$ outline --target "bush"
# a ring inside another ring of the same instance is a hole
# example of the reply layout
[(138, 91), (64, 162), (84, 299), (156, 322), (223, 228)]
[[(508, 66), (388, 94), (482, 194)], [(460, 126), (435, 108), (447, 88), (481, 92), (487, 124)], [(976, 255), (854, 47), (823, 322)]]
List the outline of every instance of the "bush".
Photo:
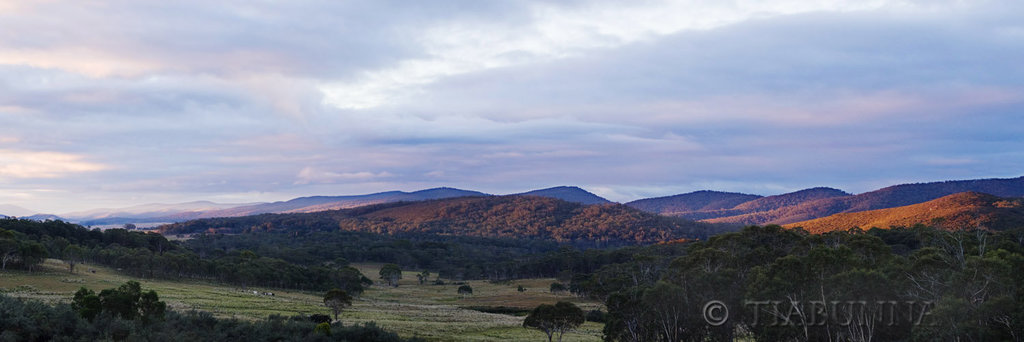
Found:
[(600, 310), (591, 310), (587, 312), (586, 317), (586, 321), (594, 322), (599, 323), (604, 323), (606, 320), (606, 313)]
[(331, 322), (331, 318), (329, 315), (319, 314), (313, 314), (308, 317), (309, 321), (316, 323), (327, 323)]

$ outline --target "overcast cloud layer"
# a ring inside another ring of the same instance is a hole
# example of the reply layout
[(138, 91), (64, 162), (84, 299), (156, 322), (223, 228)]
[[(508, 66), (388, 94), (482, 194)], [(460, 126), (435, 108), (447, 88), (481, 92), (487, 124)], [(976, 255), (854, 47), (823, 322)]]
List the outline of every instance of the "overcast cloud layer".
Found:
[(0, 202), (56, 213), (89, 208), (207, 199), (226, 203), (278, 200), (304, 195), (334, 195), (451, 186), (494, 193), (510, 193), (557, 185), (577, 185), (617, 201), (711, 189), (770, 195), (815, 186), (834, 186), (854, 193), (906, 182), (1024, 175), (1024, 3), (1018, 1), (666, 1), (606, 2), (450, 1), (418, 2), (361, 1), (285, 2), (255, 1), (0, 1)]

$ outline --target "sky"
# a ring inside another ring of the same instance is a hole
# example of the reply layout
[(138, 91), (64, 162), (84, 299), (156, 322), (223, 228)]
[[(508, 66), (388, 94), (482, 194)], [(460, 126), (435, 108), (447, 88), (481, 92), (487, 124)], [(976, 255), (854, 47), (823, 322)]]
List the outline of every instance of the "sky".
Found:
[(708, 189), (770, 195), (821, 185), (859, 193), (898, 183), (1024, 176), (1024, 15), (1024, 1), (832, 1), (454, 1), (0, 1), (0, 203), (48, 213), (143, 204), (206, 200), (229, 203), (285, 200), (304, 195), (343, 195), (447, 186), (503, 194), (561, 185), (577, 185), (616, 202)]

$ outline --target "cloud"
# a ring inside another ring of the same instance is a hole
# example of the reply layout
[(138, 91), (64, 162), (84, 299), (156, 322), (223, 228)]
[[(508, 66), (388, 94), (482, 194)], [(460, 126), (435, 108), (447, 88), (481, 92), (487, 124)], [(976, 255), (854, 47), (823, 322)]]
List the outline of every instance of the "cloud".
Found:
[(530, 15), (528, 22), (510, 26), (505, 22), (488, 22), (483, 20), (447, 23), (426, 30), (422, 38), (426, 58), (405, 59), (389, 67), (367, 71), (353, 81), (323, 83), (320, 89), (325, 93), (325, 103), (346, 109), (366, 109), (384, 105), (407, 92), (418, 93), (419, 88), (448, 77), (487, 70), (580, 56), (601, 49), (609, 49), (685, 31), (709, 30), (757, 18), (821, 11), (862, 11), (881, 7), (885, 2), (837, 1), (813, 3), (801, 2), (734, 2), (730, 3), (711, 1), (654, 1), (626, 4), (606, 2), (577, 6), (563, 6), (529, 2), (526, 8)]
[(0, 171), (0, 180), (13, 179), (55, 178), (71, 174), (100, 171), (110, 168), (105, 165), (86, 161), (84, 156), (58, 152), (38, 151), (25, 151), (0, 149)]
[[(1024, 106), (1024, 44), (1020, 2), (892, 1), (651, 1), (489, 2), (453, 0), (424, 3), (377, 1), (250, 2), (232, 0), (213, 7), (195, 0), (150, 4), (116, 0), (100, 2), (0, 2), (0, 148), (5, 151), (0, 193), (30, 193), (23, 206), (35, 208), (83, 206), (82, 202), (121, 206), (118, 201), (172, 202), (214, 198), (280, 200), (298, 195), (341, 194), (454, 185), (498, 194), (563, 184), (591, 187), (622, 201), (632, 196), (666, 195), (709, 187), (764, 194), (826, 184), (855, 191), (890, 182), (1017, 175), (1022, 166), (1020, 111)], [(57, 160), (73, 168), (65, 170), (37, 160)], [(69, 192), (54, 196), (30, 189), (60, 189)], [(28, 158), (33, 153), (52, 153), (63, 157)]]
[(330, 183), (352, 181), (365, 181), (382, 178), (394, 176), (387, 172), (378, 172), (376, 173), (364, 171), (354, 172), (336, 172), (321, 170), (310, 167), (305, 167), (297, 174), (295, 184), (301, 185), (315, 183)]

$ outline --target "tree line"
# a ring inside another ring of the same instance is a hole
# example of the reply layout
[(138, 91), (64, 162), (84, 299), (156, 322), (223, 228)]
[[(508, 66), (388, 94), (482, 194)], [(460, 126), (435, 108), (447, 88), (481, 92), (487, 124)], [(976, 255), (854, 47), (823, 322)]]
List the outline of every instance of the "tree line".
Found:
[(593, 273), (576, 275), (569, 287), (572, 292), (604, 301), (608, 310), (604, 332), (606, 341), (695, 341), (745, 339), (763, 341), (830, 341), (991, 340), (1020, 341), (1024, 336), (1024, 276), (1018, 271), (1024, 269), (1024, 229), (999, 232), (975, 231), (946, 231), (925, 227), (841, 231), (815, 235), (799, 229), (787, 229), (777, 226), (752, 226), (735, 233), (723, 234), (689, 245), (682, 256), (643, 254), (628, 262), (605, 265)]
[[(118, 269), (122, 273), (144, 278), (199, 279), (239, 285), (285, 288), (320, 291), (338, 287), (357, 297), (372, 281), (350, 265), (350, 261), (392, 263), (406, 268), (433, 271), (439, 277), (458, 280), (485, 279), (497, 281), (541, 277), (568, 277), (572, 274), (591, 272), (606, 264), (626, 262), (642, 250), (638, 246), (610, 249), (584, 249), (548, 240), (490, 238), (411, 233), (393, 235), (342, 231), (287, 231), (253, 232), (234, 235), (218, 234), (196, 234), (182, 241), (171, 241), (159, 234), (121, 229), (98, 230), (60, 221), (38, 221), (8, 218), (0, 220), (0, 248), (6, 267), (30, 269), (47, 258), (63, 259), (71, 272), (82, 271), (81, 264), (95, 263)], [(673, 244), (642, 249), (651, 253), (679, 247)]]
[(199, 234), (183, 242), (183, 246), (202, 256), (224, 256), (247, 250), (262, 256), (281, 260), (298, 265), (345, 264), (349, 262), (371, 262), (392, 263), (410, 269), (429, 270), (444, 278), (457, 280), (484, 279), (497, 281), (541, 277), (567, 277), (573, 274), (590, 272), (606, 264), (629, 261), (636, 253), (680, 253), (665, 251), (669, 249), (681, 249), (680, 244), (665, 244), (642, 249), (636, 246), (609, 249), (581, 248), (548, 240), (489, 238), (439, 235), (418, 233), (386, 234), (340, 231), (273, 231), (245, 233), (236, 235), (216, 234)]
[(276, 258), (261, 256), (247, 249), (201, 255), (178, 243), (170, 241), (160, 234), (115, 229), (99, 230), (59, 221), (40, 221), (6, 218), (0, 220), (0, 255), (5, 261), (4, 268), (10, 267), (31, 270), (48, 258), (63, 259), (72, 273), (80, 263), (95, 263), (115, 268), (124, 273), (143, 278), (198, 279), (216, 281), (244, 286), (257, 286), (312, 290), (340, 288), (358, 295), (371, 281), (354, 268), (344, 263), (329, 262), (312, 265), (300, 265)]

